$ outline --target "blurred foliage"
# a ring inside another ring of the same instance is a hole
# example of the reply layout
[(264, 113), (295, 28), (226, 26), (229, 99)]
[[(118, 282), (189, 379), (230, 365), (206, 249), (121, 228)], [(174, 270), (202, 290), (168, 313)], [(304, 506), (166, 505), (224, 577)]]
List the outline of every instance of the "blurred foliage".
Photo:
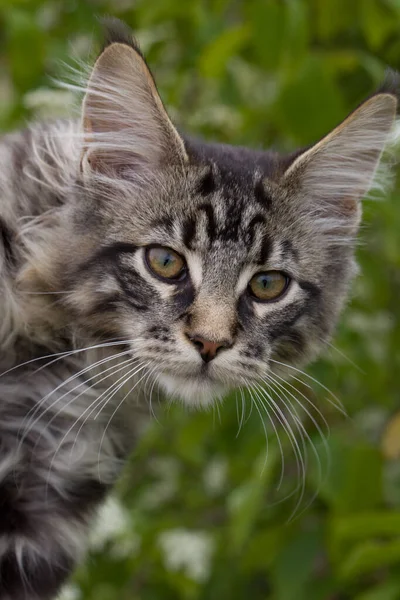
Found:
[[(189, 414), (177, 405), (153, 419), (121, 481), (118, 500), (113, 498), (102, 511), (90, 541), (91, 552), (64, 597), (91, 600), (206, 600), (265, 599), (284, 600), (395, 600), (400, 598), (400, 326), (400, 246), (400, 198), (397, 190), (385, 202), (365, 204), (365, 223), (358, 255), (362, 271), (329, 354), (308, 370), (309, 376), (294, 378), (286, 402), (300, 400), (306, 409), (296, 406), (307, 433), (296, 431), (296, 442), (276, 422), (278, 437), (265, 416), (249, 409), (244, 417), (232, 397), (212, 413)], [(72, 103), (68, 92), (58, 89), (52, 78), (64, 77), (68, 66), (89, 61), (100, 34), (95, 15), (111, 14), (122, 18), (133, 28), (154, 70), (162, 95), (176, 123), (188, 131), (224, 142), (285, 150), (311, 143), (335, 125), (381, 82), (386, 64), (400, 68), (400, 0), (112, 0), (0, 0), (0, 127), (5, 130), (20, 126), (26, 119), (65, 113)], [(330, 434), (325, 445), (319, 433), (326, 425), (310, 403), (314, 402), (329, 424)], [(346, 407), (347, 418), (334, 407), (338, 397)], [(280, 446), (286, 459), (282, 470)], [(303, 467), (307, 471), (303, 485), (301, 475)], [(295, 456), (296, 443), (303, 459)]]

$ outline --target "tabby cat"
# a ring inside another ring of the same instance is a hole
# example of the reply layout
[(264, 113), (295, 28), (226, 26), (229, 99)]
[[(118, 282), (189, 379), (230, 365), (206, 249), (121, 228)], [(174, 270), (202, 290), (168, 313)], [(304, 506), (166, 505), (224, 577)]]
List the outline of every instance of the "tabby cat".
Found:
[(398, 76), (392, 73), (382, 88), (359, 106), (346, 120), (314, 146), (286, 155), (202, 142), (178, 133), (169, 119), (144, 58), (126, 27), (115, 21), (86, 83), (81, 119), (34, 124), (20, 132), (3, 136), (0, 146), (0, 600), (40, 600), (53, 599), (83, 553), (91, 515), (116, 480), (138, 434), (148, 387), (153, 386), (191, 406), (204, 407), (238, 386), (256, 386), (261, 395), (267, 378), (284, 377), (316, 356), (331, 335), (355, 269), (354, 244), (361, 213), (360, 200), (376, 183), (376, 171), (383, 151), (394, 130), (399, 84)]

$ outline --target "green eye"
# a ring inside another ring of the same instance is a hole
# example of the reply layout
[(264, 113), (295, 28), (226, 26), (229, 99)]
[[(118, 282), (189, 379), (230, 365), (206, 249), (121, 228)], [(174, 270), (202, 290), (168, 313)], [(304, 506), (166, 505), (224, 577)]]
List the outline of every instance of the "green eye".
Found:
[(174, 251), (169, 248), (160, 246), (153, 246), (146, 249), (145, 256), (147, 265), (154, 274), (163, 279), (172, 280), (182, 279), (186, 273), (186, 265), (184, 259)]
[(269, 272), (259, 273), (253, 276), (249, 283), (249, 290), (252, 295), (259, 300), (267, 302), (275, 300), (281, 296), (282, 296), (288, 287), (290, 280), (284, 273), (277, 271), (267, 271)]

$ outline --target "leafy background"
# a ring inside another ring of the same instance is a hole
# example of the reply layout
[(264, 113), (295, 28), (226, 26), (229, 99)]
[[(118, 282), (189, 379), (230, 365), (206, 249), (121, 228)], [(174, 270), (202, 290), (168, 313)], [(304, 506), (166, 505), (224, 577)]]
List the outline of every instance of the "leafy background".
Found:
[[(306, 463), (305, 492), (290, 437), (275, 423), (285, 458), (283, 478), (278, 438), (265, 415), (248, 410), (243, 420), (233, 397), (211, 413), (186, 413), (179, 405), (161, 413), (152, 421), (127, 469), (115, 497), (105, 506), (92, 533), (88, 558), (64, 593), (64, 599), (106, 600), (201, 599), (306, 600), (400, 600), (400, 330), (399, 326), (400, 270), (400, 197), (397, 189), (385, 202), (367, 202), (358, 258), (362, 269), (336, 337), (326, 356), (294, 382), (286, 401), (293, 403), (310, 439), (295, 433)], [(89, 60), (100, 34), (95, 15), (111, 14), (122, 18), (133, 28), (157, 77), (161, 93), (176, 123), (192, 132), (221, 141), (287, 150), (314, 141), (335, 125), (381, 82), (386, 64), (400, 68), (400, 0), (136, 0), (90, 1), (66, 0), (0, 0), (0, 127), (7, 131), (31, 119), (66, 113), (71, 107), (71, 95), (54, 84), (53, 78), (65, 76), (66, 65)], [(317, 427), (327, 428), (310, 403), (314, 402), (329, 424), (330, 434), (325, 446)], [(338, 397), (346, 407), (347, 417), (333, 407)], [(294, 401), (295, 392), (309, 413)], [(238, 436), (238, 421), (245, 421)]]

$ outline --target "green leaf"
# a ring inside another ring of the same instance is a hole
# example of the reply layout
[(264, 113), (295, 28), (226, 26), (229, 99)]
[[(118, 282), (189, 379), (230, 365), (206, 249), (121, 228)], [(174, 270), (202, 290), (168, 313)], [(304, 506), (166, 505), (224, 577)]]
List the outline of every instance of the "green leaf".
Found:
[(11, 75), (15, 85), (20, 92), (24, 92), (33, 87), (38, 85), (44, 72), (45, 46), (45, 35), (36, 22), (36, 16), (20, 10), (15, 10), (7, 13), (7, 43), (9, 55), (9, 63)]
[(391, 578), (387, 581), (383, 581), (373, 588), (356, 596), (353, 600), (398, 600), (400, 597), (400, 582), (399, 578)]
[(369, 541), (355, 547), (341, 563), (338, 567), (338, 576), (342, 579), (347, 581), (356, 579), (364, 575), (369, 575), (383, 568), (395, 565), (400, 569), (400, 540), (385, 543), (376, 541)]
[(231, 492), (227, 502), (231, 522), (230, 529), (230, 537), (232, 545), (232, 549), (236, 552), (241, 548), (250, 535), (256, 519), (263, 503), (264, 496), (272, 480), (277, 460), (279, 455), (276, 447), (270, 445), (268, 459), (265, 463), (265, 452), (261, 453), (252, 466), (250, 478)]
[(312, 531), (302, 531), (289, 541), (278, 556), (275, 564), (272, 570), (272, 579), (275, 593), (279, 600), (299, 600), (303, 598), (303, 591), (307, 583), (311, 577), (316, 558), (321, 551), (322, 541), (322, 533), (319, 529)]
[(241, 25), (229, 29), (221, 33), (218, 37), (205, 47), (199, 59), (199, 71), (204, 77), (213, 78), (218, 78), (224, 75), (228, 61), (243, 47), (250, 34), (250, 30), (246, 25)]
[(329, 543), (330, 555), (334, 564), (340, 565), (357, 546), (361, 542), (373, 542), (374, 538), (378, 541), (382, 541), (386, 539), (400, 536), (400, 513), (372, 512), (360, 514), (354, 514), (344, 517), (333, 516), (330, 521), (329, 528)]
[(310, 15), (311, 11), (310, 6), (303, 2), (296, 0), (287, 0), (286, 6), (283, 55), (282, 68), (286, 70), (289, 68), (292, 70), (299, 67), (306, 57), (310, 40)]
[(279, 0), (256, 0), (245, 4), (245, 14), (251, 25), (253, 49), (261, 65), (266, 69), (275, 69), (279, 66), (285, 47), (285, 28), (286, 30), (285, 15), (286, 11), (285, 4)]
[(350, 541), (358, 540), (374, 536), (400, 536), (400, 512), (367, 512), (369, 513), (355, 514), (345, 517), (341, 517), (334, 516), (330, 524), (330, 530), (332, 535), (338, 543), (347, 543)]
[(398, 30), (398, 24), (395, 16), (391, 10), (382, 3), (375, 0), (363, 0), (360, 5), (361, 15), (361, 20), (364, 33), (368, 40), (370, 47), (376, 50), (383, 44), (388, 35)]
[(376, 508), (382, 502), (383, 492), (382, 457), (378, 448), (356, 439), (352, 443), (341, 435), (331, 438), (329, 445), (331, 452), (331, 467), (326, 479), (321, 482), (320, 489), (320, 494), (337, 514), (344, 514), (370, 510)]
[(354, 23), (357, 23), (359, 0), (354, 0), (349, 3), (348, 0), (326, 0), (314, 2), (315, 18), (315, 28), (318, 36), (325, 40), (330, 40), (347, 28), (354, 27)]
[(246, 551), (243, 556), (242, 568), (249, 571), (260, 569), (265, 569), (270, 567), (276, 562), (276, 558), (282, 550), (282, 547), (286, 544), (287, 540), (292, 534), (292, 528), (288, 526), (284, 527), (277, 527), (271, 526), (260, 532), (254, 531), (249, 539), (246, 547)]
[(343, 102), (338, 88), (329, 72), (327, 72), (323, 61), (316, 57), (308, 57), (307, 61), (298, 70), (294, 76), (286, 79), (276, 102), (276, 118), (284, 130), (302, 144), (318, 141), (319, 138), (326, 134), (342, 120), (344, 116)]

